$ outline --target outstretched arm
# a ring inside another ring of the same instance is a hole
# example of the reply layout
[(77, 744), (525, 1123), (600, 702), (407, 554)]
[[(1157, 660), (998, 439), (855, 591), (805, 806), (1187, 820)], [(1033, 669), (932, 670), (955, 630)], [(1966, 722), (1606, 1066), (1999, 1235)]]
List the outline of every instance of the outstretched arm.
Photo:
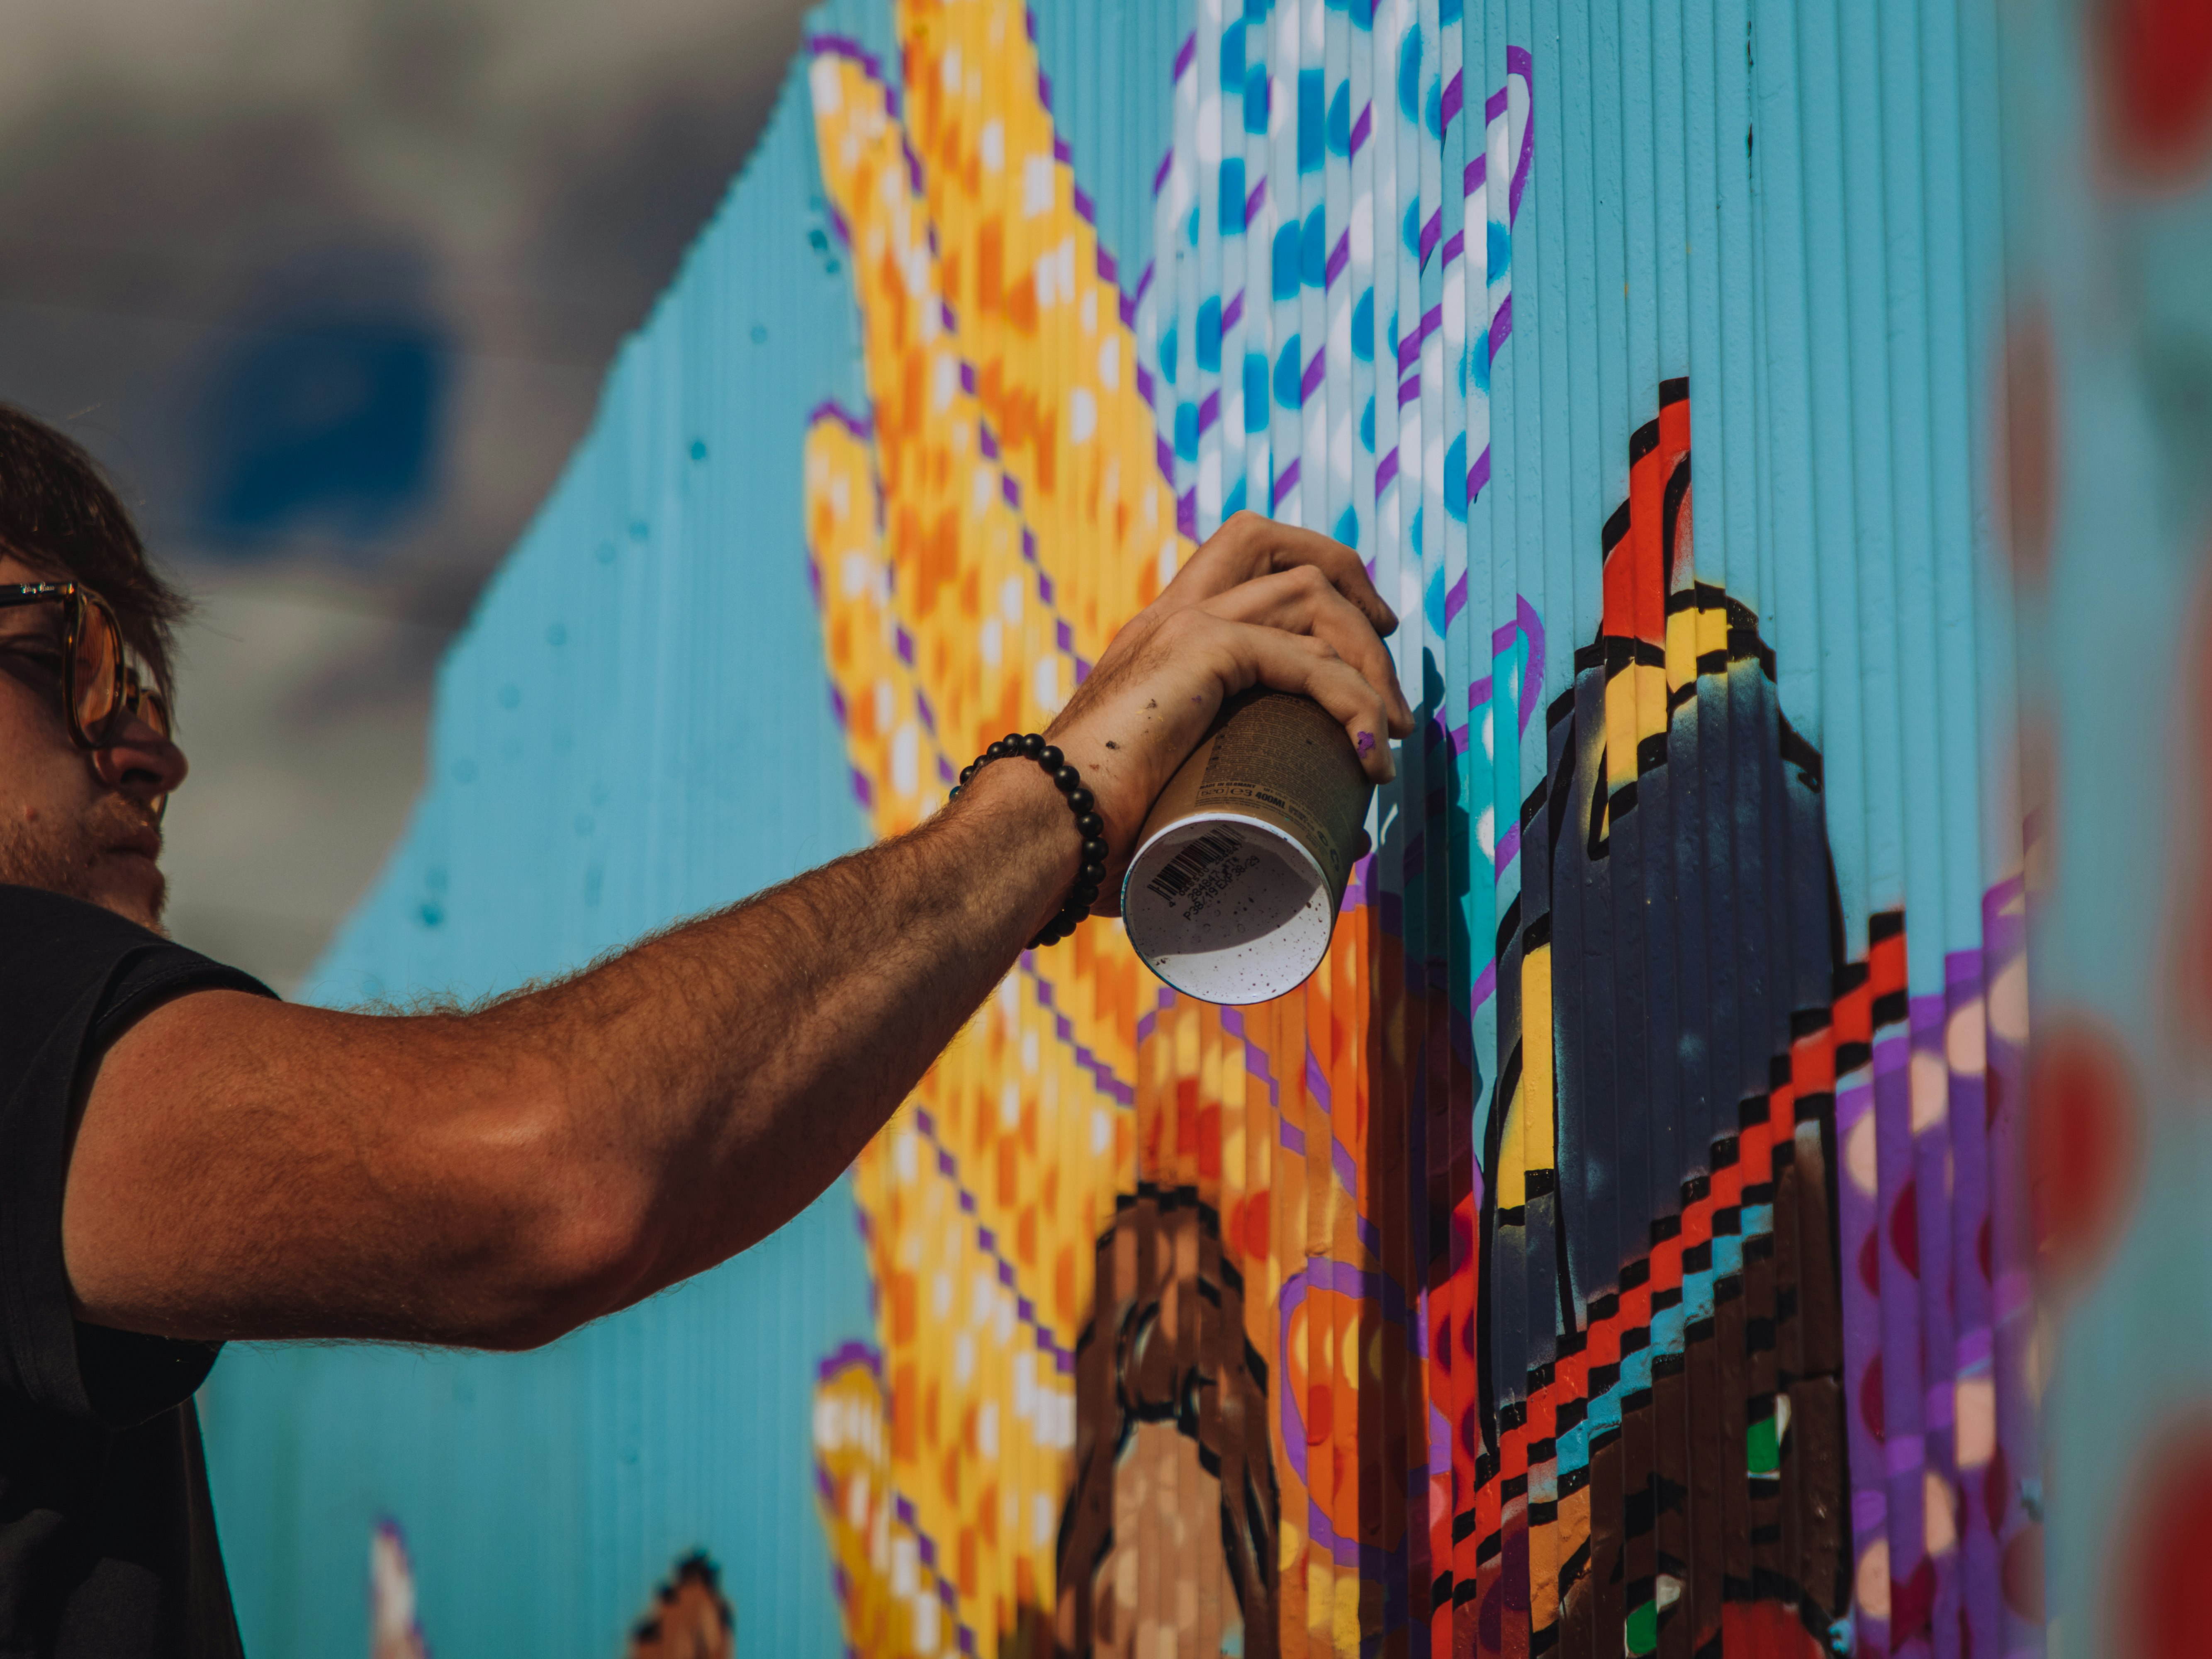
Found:
[[(65, 1188), (64, 1257), (84, 1318), (126, 1328), (185, 1337), (362, 1337), (505, 1347), (536, 1345), (727, 1258), (795, 1215), (848, 1165), (1057, 907), (1075, 880), (1079, 842), (1065, 800), (1033, 764), (989, 766), (959, 799), (915, 831), (654, 938), (568, 981), (466, 1014), (386, 1017), (280, 1005), (229, 991), (190, 994), (147, 1014), (110, 1048), (91, 1079)], [(1322, 538), (1240, 515), (1116, 641), (1050, 732), (1095, 792), (1116, 862), (1125, 860), (1150, 803), (1231, 695), (1258, 683), (1313, 696), (1344, 722), (1377, 780), (1389, 776), (1389, 737), (1412, 724), (1376, 632), (1395, 625), (1350, 552)]]

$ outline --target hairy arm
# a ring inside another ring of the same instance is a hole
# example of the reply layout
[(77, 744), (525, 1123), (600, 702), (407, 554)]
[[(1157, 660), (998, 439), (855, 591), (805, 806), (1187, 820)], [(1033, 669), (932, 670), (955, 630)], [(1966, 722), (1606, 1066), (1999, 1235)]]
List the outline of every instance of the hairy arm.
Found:
[[(185, 995), (141, 1018), (102, 1057), (90, 1081), (66, 1182), (64, 1255), (84, 1318), (126, 1328), (183, 1337), (361, 1337), (509, 1347), (538, 1344), (721, 1261), (772, 1231), (825, 1188), (884, 1121), (1073, 884), (1079, 844), (1065, 801), (1031, 763), (989, 766), (963, 796), (915, 831), (653, 939), (570, 980), (464, 1015), (380, 1016), (286, 1006), (228, 991)], [(1259, 682), (1314, 696), (1360, 736), (1370, 771), (1389, 775), (1388, 734), (1412, 726), (1375, 630), (1393, 624), (1351, 554), (1318, 537), (1241, 518), (1208, 544), (1156, 605), (1126, 629), (1052, 732), (1096, 792), (1110, 847), (1124, 860), (1150, 803), (1228, 696)]]

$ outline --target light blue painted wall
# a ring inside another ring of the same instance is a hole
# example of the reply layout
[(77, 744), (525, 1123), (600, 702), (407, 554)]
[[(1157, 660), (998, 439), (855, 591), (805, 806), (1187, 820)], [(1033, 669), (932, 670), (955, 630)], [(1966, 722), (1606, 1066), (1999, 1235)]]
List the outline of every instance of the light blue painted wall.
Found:
[[(827, 397), (862, 407), (850, 289), (818, 203), (810, 106), (794, 75), (760, 148), (652, 316), (611, 368), (598, 422), (441, 671), (428, 785), (404, 841), (305, 993), (321, 1003), (490, 993), (574, 968), (658, 925), (721, 904), (861, 844), (866, 830), (847, 782), (807, 580), (800, 508), (801, 450), (809, 410)], [(614, 1656), (653, 1585), (682, 1552), (704, 1546), (725, 1567), (747, 1653), (835, 1652), (837, 1616), (812, 1505), (809, 1411), (814, 1360), (872, 1328), (850, 1201), (840, 1187), (769, 1243), (680, 1290), (530, 1356), (472, 1356), (344, 1347), (234, 1349), (201, 1398), (219, 1516), (248, 1650), (264, 1658), (363, 1652), (369, 1528), (386, 1514), (402, 1524), (416, 1563), (423, 1626), (441, 1655)]]

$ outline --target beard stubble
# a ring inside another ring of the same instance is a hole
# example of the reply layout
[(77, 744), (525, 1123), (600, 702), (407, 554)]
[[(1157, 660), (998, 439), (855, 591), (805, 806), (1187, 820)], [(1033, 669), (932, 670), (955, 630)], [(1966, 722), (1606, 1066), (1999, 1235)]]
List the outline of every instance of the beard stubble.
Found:
[[(100, 860), (120, 837), (155, 825), (147, 809), (121, 795), (103, 796), (79, 821), (65, 824), (46, 815), (27, 822), (19, 812), (0, 818), (0, 883), (28, 886), (96, 903), (104, 903), (97, 884)], [(166, 879), (157, 879), (149, 915), (131, 915), (128, 918), (167, 936), (161, 920), (166, 902)]]

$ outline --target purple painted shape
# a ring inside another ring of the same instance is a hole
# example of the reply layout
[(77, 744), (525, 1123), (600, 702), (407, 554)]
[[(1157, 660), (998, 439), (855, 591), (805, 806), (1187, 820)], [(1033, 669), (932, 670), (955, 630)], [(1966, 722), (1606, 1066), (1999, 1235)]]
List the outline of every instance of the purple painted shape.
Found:
[(1120, 320), (1124, 326), (1134, 327), (1136, 316), (1136, 304), (1127, 294), (1122, 294), (1118, 300), (1117, 312)]
[(1163, 157), (1156, 170), (1152, 184), (1152, 194), (1156, 197), (1164, 187), (1171, 172), (1173, 161), (1173, 151), (1171, 148)]
[(1136, 301), (1140, 303), (1154, 278), (1157, 269), (1149, 263), (1142, 272), (1133, 298)]
[[(1297, 1393), (1285, 1376), (1277, 1388), (1281, 1400), (1279, 1413), (1280, 1429), (1290, 1462), (1302, 1485), (1309, 1483), (1307, 1435)], [(1291, 1329), (1293, 1315), (1304, 1301), (1308, 1293), (1307, 1270), (1302, 1269), (1287, 1277), (1279, 1294), (1279, 1345), (1275, 1354), (1278, 1358), (1291, 1352)]]
[[(1923, 1458), (1922, 1310), (1918, 1275), (1926, 1263), (1909, 1261), (1897, 1250), (1899, 1211), (1916, 1176), (1909, 1067), (1910, 1038), (1900, 1035), (1876, 1040), (1874, 1094), (1877, 1185), (1874, 1224), (1879, 1243), (1881, 1395), (1884, 1422), (1881, 1468), (1887, 1483), (1887, 1533), (1893, 1582), (1910, 1583), (1925, 1559)], [(1854, 1356), (1848, 1322), (1845, 1335), (1846, 1376), (1871, 1355), (1863, 1349)], [(1848, 1273), (1862, 1260), (1857, 1240), (1846, 1236), (1844, 1267)], [(1913, 1632), (1892, 1627), (1892, 1645)]]
[(1274, 478), (1270, 493), (1272, 508), (1279, 506), (1285, 495), (1298, 484), (1300, 460), (1294, 456)]
[(834, 33), (823, 33), (809, 37), (807, 48), (815, 54), (842, 57), (859, 64), (871, 77), (881, 82), (883, 78), (880, 61), (854, 38)]
[(1114, 256), (1101, 245), (1097, 251), (1096, 270), (1100, 281), (1110, 283), (1118, 283), (1118, 264)]
[(1094, 665), (1087, 659), (1079, 656), (1075, 662), (1075, 672), (1076, 682), (1079, 685), (1085, 682), (1092, 671)]
[(933, 709), (926, 696), (916, 687), (915, 696), (917, 710), (924, 727), (933, 738), (937, 734)]
[(963, 391), (971, 396), (976, 392), (978, 385), (976, 371), (973, 363), (964, 359), (960, 363), (959, 378)]
[(854, 1365), (862, 1366), (881, 1379), (881, 1354), (875, 1347), (857, 1340), (847, 1340), (817, 1363), (817, 1379), (826, 1382), (838, 1372)]
[(1035, 566), (1037, 562), (1034, 532), (1024, 525), (1022, 534), (1022, 551), (1024, 561)]
[(1464, 607), (1468, 600), (1468, 585), (1467, 574), (1462, 572), (1456, 581), (1450, 587), (1446, 594), (1445, 612), (1447, 628)]
[(1302, 1157), (1305, 1154), (1307, 1144), (1303, 1128), (1285, 1119), (1279, 1122), (1279, 1140), (1283, 1146)]
[(1067, 623), (1063, 620), (1055, 622), (1057, 647), (1063, 652), (1072, 652), (1073, 642), (1073, 630)]
[(1522, 596), (1516, 595), (1516, 619), (1519, 630), (1528, 642), (1528, 659), (1523, 671), (1517, 717), (1518, 726), (1524, 732), (1537, 708), (1542, 684), (1545, 659), (1545, 635), (1543, 627), (1532, 605)]
[(1461, 72), (1455, 71), (1443, 90), (1441, 100), (1441, 128), (1447, 136), (1451, 122), (1464, 108), (1463, 77)]
[(1198, 428), (1201, 435), (1216, 423), (1219, 418), (1221, 398), (1218, 390), (1208, 392), (1201, 400), (1199, 410)]
[(1470, 999), (1470, 1014), (1496, 993), (1497, 966), (1494, 960), (1486, 963), (1473, 986)]
[(1349, 244), (1349, 231), (1341, 235), (1328, 258), (1325, 270), (1325, 289), (1333, 285), (1348, 266), (1350, 255)]
[(895, 634), (896, 648), (902, 661), (910, 667), (914, 665), (915, 657), (915, 643), (912, 636), (902, 625), (896, 625)]
[(1332, 1135), (1330, 1139), (1333, 1167), (1346, 1192), (1356, 1199), (1358, 1189), (1358, 1172), (1357, 1164), (1350, 1150), (1340, 1140)]
[(1074, 210), (1081, 220), (1086, 223), (1095, 222), (1096, 210), (1091, 199), (1079, 185), (1073, 186), (1073, 200)]
[(1470, 507), (1475, 502), (1491, 479), (1491, 450), (1486, 446), (1469, 471), (1467, 494)]
[(1326, 346), (1316, 349), (1303, 371), (1300, 385), (1300, 404), (1309, 399), (1322, 385), (1326, 374)]
[(1425, 266), (1441, 234), (1441, 208), (1422, 227), (1419, 245), (1419, 262)]
[[(1055, 161), (1061, 163), (1072, 162), (1072, 150), (1064, 139), (1055, 135), (1053, 146), (1053, 152)], [(1040, 76), (1040, 93), (1045, 104), (1049, 107), (1048, 81)]]
[(1267, 198), (1267, 180), (1263, 176), (1248, 195), (1245, 215), (1245, 223), (1249, 226), (1255, 218)]
[(1418, 401), (1421, 389), (1421, 376), (1416, 372), (1401, 383), (1399, 388), (1398, 403), (1401, 408), (1409, 403)]
[(1364, 104), (1349, 135), (1348, 153), (1355, 157), (1371, 135), (1372, 126), (1372, 106)]
[(1055, 588), (1048, 574), (1040, 570), (1038, 576), (1038, 588), (1041, 599), (1046, 605), (1050, 606), (1054, 603)]
[(1509, 294), (1503, 300), (1492, 321), (1490, 335), (1490, 349), (1493, 362), (1512, 331), (1512, 296)]
[(1195, 486), (1178, 495), (1176, 506), (1176, 523), (1180, 534), (1196, 539)]
[(1162, 476), (1171, 479), (1174, 473), (1174, 456), (1172, 447), (1164, 438), (1156, 440), (1156, 457)]
[(1376, 474), (1375, 489), (1377, 497), (1396, 477), (1399, 468), (1399, 459), (1395, 447), (1378, 459)]
[(1522, 142), (1516, 159), (1509, 193), (1508, 216), (1509, 227), (1516, 216), (1528, 179), (1533, 155), (1534, 132), (1533, 59), (1525, 47), (1507, 46), (1508, 80), (1516, 74), (1522, 79), (1528, 98), (1528, 113), (1525, 121)]
[(998, 460), (1001, 453), (999, 442), (988, 422), (982, 422), (978, 424), (980, 452), (986, 459)]
[(1485, 106), (1485, 122), (1494, 120), (1502, 114), (1505, 113), (1509, 106), (1507, 91), (1503, 88), (1487, 97)]
[(1444, 241), (1443, 251), (1443, 260), (1445, 265), (1449, 265), (1461, 258), (1464, 248), (1464, 233), (1456, 231)]
[(1172, 79), (1178, 80), (1192, 67), (1194, 61), (1195, 44), (1195, 33), (1186, 38), (1178, 49), (1174, 63)]
[(1154, 402), (1157, 383), (1148, 369), (1139, 364), (1136, 373), (1136, 384), (1141, 400), (1149, 405)]
[(1020, 493), (1017, 480), (1010, 474), (1001, 474), (1001, 495), (1009, 506), (1018, 508), (1020, 502)]
[(847, 410), (834, 398), (817, 404), (807, 417), (809, 425), (825, 421), (831, 422), (842, 427), (855, 438), (865, 439), (871, 435), (872, 422), (867, 414), (855, 414)]
[(1478, 155), (1468, 164), (1463, 172), (1462, 186), (1463, 197), (1471, 197), (1485, 183), (1486, 163), (1486, 154)]
[(1224, 337), (1243, 320), (1244, 295), (1240, 290), (1232, 295), (1224, 307), (1220, 326)]

